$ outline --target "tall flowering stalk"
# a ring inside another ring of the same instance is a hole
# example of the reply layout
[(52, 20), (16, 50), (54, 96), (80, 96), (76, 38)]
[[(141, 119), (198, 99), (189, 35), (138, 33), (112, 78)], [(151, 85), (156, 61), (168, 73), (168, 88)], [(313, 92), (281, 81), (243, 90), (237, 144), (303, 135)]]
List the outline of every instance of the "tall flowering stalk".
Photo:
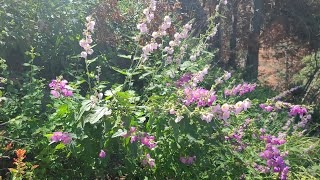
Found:
[(91, 86), (91, 82), (89, 74), (89, 64), (87, 58), (88, 55), (92, 55), (94, 51), (93, 51), (91, 43), (93, 42), (92, 37), (93, 32), (94, 34), (94, 29), (95, 23), (94, 19), (90, 16), (86, 17), (86, 29), (84, 29), (83, 34), (84, 38), (83, 38), (79, 41), (79, 45), (83, 48), (83, 50), (79, 56), (85, 59), (86, 68), (86, 72), (88, 79), (88, 83), (90, 91), (92, 90)]

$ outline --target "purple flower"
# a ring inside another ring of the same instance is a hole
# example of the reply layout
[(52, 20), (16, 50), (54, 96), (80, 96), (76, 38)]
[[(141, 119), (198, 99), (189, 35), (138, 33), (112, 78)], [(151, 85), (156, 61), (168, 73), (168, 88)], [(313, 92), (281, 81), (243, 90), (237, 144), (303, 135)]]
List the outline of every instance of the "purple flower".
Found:
[(69, 144), (72, 140), (72, 139), (69, 134), (70, 133), (64, 132), (54, 132), (52, 136), (51, 137), (51, 141), (52, 143), (57, 142), (62, 142), (64, 144)]
[(130, 142), (132, 143), (138, 140), (138, 137), (136, 136), (131, 136)]
[(264, 109), (268, 112), (271, 112), (273, 109), (273, 107), (269, 105), (270, 106), (266, 106)]
[(144, 166), (145, 165), (149, 164), (150, 168), (153, 168), (155, 165), (155, 160), (150, 157), (150, 154), (146, 154), (145, 159), (144, 158), (142, 162)]
[(50, 93), (52, 94), (54, 98), (59, 98), (60, 96), (69, 97), (67, 96), (72, 96), (73, 94), (74, 93), (70, 90), (68, 89), (71, 88), (67, 85), (68, 83), (68, 81), (67, 80), (63, 80), (57, 79), (59, 80), (52, 80), (52, 81), (49, 85), (49, 86), (51, 89)]
[(106, 156), (106, 152), (103, 150), (101, 150), (99, 154), (99, 158), (105, 158)]

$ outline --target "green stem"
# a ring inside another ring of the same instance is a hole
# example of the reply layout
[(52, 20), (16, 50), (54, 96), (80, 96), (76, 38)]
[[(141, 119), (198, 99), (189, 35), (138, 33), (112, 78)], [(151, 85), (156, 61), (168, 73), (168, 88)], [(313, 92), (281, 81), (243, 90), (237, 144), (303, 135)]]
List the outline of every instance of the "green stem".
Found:
[(87, 82), (89, 86), (89, 90), (91, 93), (92, 90), (90, 76), (89, 72), (90, 74), (89, 69), (89, 64), (87, 63), (87, 59), (85, 59), (86, 69), (87, 79), (88, 77)]

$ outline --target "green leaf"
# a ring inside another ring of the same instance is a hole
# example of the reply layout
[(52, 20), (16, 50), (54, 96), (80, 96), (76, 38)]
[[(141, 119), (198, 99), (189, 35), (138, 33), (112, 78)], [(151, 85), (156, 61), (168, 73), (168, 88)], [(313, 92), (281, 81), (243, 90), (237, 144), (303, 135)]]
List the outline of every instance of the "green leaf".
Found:
[(86, 122), (91, 122), (89, 123), (94, 124), (96, 123), (105, 115), (109, 115), (111, 114), (111, 110), (110, 110), (106, 107), (99, 107), (95, 109), (95, 113), (93, 114), (89, 114), (87, 118), (86, 117)]
[(127, 135), (127, 130), (118, 129), (118, 131), (112, 135), (112, 139), (113, 138), (125, 135), (126, 133)]
[(62, 143), (58, 144), (55, 148), (57, 150), (65, 148), (65, 145)]
[(85, 112), (90, 110), (92, 103), (91, 105), (91, 100), (86, 100), (82, 102), (82, 108), (81, 106), (80, 111), (77, 117), (76, 116), (76, 120), (80, 120), (80, 119), (84, 113)]
[(52, 138), (50, 137), (53, 136), (53, 134), (45, 134), (44, 136), (48, 138)]
[(131, 73), (129, 73), (125, 70), (123, 70), (113, 66), (111, 66), (112, 69), (120, 73), (121, 74), (125, 75), (129, 75)]
[(87, 65), (89, 65), (94, 62), (99, 58), (97, 57), (91, 60), (86, 60)]
[(132, 55), (125, 55), (119, 54), (118, 57), (119, 57), (131, 60)]

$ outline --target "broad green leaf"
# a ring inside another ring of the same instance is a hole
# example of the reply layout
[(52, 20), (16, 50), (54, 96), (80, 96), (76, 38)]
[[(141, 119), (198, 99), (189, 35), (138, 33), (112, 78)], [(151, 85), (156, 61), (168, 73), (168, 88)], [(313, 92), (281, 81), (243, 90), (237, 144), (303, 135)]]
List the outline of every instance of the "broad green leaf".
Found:
[(125, 75), (129, 75), (131, 73), (129, 73), (125, 70), (123, 70), (113, 66), (111, 66), (112, 69), (120, 73), (121, 74)]
[(92, 103), (91, 105), (91, 100), (86, 100), (82, 102), (82, 108), (81, 106), (80, 111), (77, 117), (76, 116), (76, 120), (80, 120), (80, 119), (84, 113), (85, 112), (90, 110)]
[(118, 131), (112, 135), (112, 139), (113, 138), (125, 135), (126, 133), (127, 135), (127, 130), (123, 129), (125, 130), (119, 129), (118, 130)]
[(88, 115), (85, 121), (87, 122), (91, 122), (89, 123), (94, 124), (98, 122), (102, 117), (106, 115), (106, 116), (111, 114), (111, 110), (106, 107), (99, 107), (95, 109), (95, 113), (91, 114)]
[(65, 148), (65, 145), (62, 143), (58, 144), (55, 148), (57, 150)]

